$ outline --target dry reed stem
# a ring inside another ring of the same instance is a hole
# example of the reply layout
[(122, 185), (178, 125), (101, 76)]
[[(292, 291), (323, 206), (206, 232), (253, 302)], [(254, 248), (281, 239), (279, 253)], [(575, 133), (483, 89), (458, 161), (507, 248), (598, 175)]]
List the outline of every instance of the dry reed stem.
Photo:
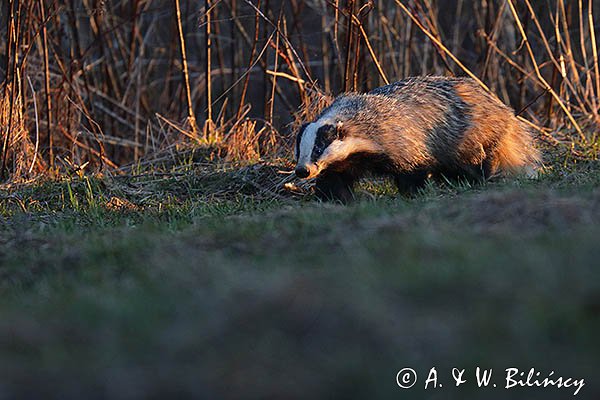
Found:
[(32, 98), (34, 107), (35, 125), (36, 136), (35, 143), (34, 153), (32, 161), (29, 169), (28, 170), (28, 174), (31, 174), (35, 165), (37, 158), (39, 146), (39, 122), (37, 106), (36, 95), (35, 90), (32, 83), (30, 78), (28, 76), (28, 82), (30, 89), (33, 94)]
[[(595, 132), (600, 124), (600, 77), (593, 1), (550, 0), (546, 6), (525, 0), (517, 13), (517, 3), (500, 0), (449, 1), (415, 0), (263, 0), (259, 3), (248, 0), (205, 0), (201, 7), (188, 0), (160, 7), (157, 0), (114, 3), (88, 0), (6, 0), (3, 10), (8, 11), (0, 32), (7, 38), (0, 70), (5, 73), (2, 88), (4, 111), (0, 153), (3, 178), (34, 174), (49, 167), (51, 158), (77, 167), (88, 163), (88, 171), (135, 162), (147, 166), (167, 153), (175, 161), (179, 147), (185, 144), (225, 146), (229, 154), (245, 158), (244, 151), (272, 158), (291, 148), (293, 133), (286, 128), (291, 119), (310, 118), (322, 104), (321, 89), (314, 84), (317, 79), (328, 93), (337, 94), (345, 90), (366, 90), (410, 75), (451, 73), (458, 69), (486, 88), (485, 81), (506, 102), (525, 112), (543, 138), (569, 151), (574, 143), (574, 153), (596, 155), (598, 148)], [(196, 8), (202, 24), (185, 31), (186, 23)], [(195, 106), (206, 103), (204, 121), (196, 121)], [(182, 104), (187, 111), (187, 125), (178, 123)], [(205, 130), (204, 143), (193, 128)], [(14, 160), (26, 160), (25, 169), (18, 165)]]
[[(185, 91), (188, 110), (188, 119), (192, 132), (193, 137), (197, 140), (198, 136), (198, 132), (195, 114), (192, 101), (189, 79), (189, 75), (186, 48), (181, 16), (180, 0), (174, 0), (176, 12), (176, 19), (179, 38), (183, 80), (185, 85)], [(208, 8), (207, 10), (207, 17), (208, 15)]]
[[(595, 28), (593, 14), (593, 4), (592, 0), (589, 0), (588, 5), (588, 23), (590, 34), (591, 43), (593, 54), (593, 64), (595, 73), (596, 81), (596, 94), (595, 98), (600, 100), (600, 71), (598, 53), (598, 49), (595, 32)], [(596, 113), (600, 110), (596, 109)]]
[(211, 26), (212, 22), (211, 17), (211, 0), (205, 0), (205, 38), (206, 50), (205, 54), (206, 62), (205, 82), (206, 86), (206, 103), (207, 105), (206, 120), (209, 125), (213, 118), (212, 105), (212, 39)]
[(386, 85), (390, 83), (372, 47), (367, 34), (363, 27), (362, 22), (354, 15), (352, 15), (353, 20), (358, 27), (363, 38), (365, 45), (366, 45), (373, 62), (375, 65), (380, 76), (383, 80)]
[(44, 64), (44, 87), (46, 103), (46, 119), (47, 141), (48, 163), (50, 168), (54, 169), (54, 163), (53, 140), (51, 128), (52, 122), (52, 110), (50, 92), (49, 56), (48, 54), (47, 33), (44, 0), (38, 0), (39, 11), (42, 25), (41, 29), (42, 35), (42, 48)]
[(579, 134), (580, 140), (584, 143), (588, 142), (579, 125), (558, 94), (555, 92), (542, 75), (527, 36), (516, 10), (511, 0), (508, 0), (509, 7), (512, 13), (522, 38), (524, 44), (527, 50), (530, 60), (531, 61), (538, 79), (545, 89), (552, 95), (555, 100), (563, 110), (565, 114)]
[(398, 6), (402, 9), (428, 38), (433, 42), (456, 63), (461, 69), (479, 85), (485, 90), (489, 92), (490, 90), (486, 84), (482, 81), (468, 68), (442, 43), (430, 32), (424, 27), (421, 23), (404, 5), (400, 0), (394, 0)]

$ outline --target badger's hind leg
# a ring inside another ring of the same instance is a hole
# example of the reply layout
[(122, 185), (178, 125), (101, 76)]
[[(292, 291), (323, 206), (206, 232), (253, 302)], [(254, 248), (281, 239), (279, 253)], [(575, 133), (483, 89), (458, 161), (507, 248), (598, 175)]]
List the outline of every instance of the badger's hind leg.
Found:
[(496, 151), (493, 151), (483, 159), (481, 163), (474, 165), (465, 165), (461, 167), (462, 174), (459, 174), (459, 178), (464, 179), (471, 183), (481, 183), (496, 178), (501, 175), (500, 165), (501, 161)]
[(492, 171), (490, 164), (486, 161), (485, 161), (480, 164), (474, 165), (469, 164), (449, 167), (439, 169), (434, 175), (435, 181), (441, 184), (449, 183), (451, 184), (466, 183), (474, 185), (483, 183), (491, 177)]
[(316, 178), (315, 190), (315, 194), (318, 199), (322, 201), (326, 201), (339, 202), (345, 205), (355, 199), (353, 189), (356, 179), (353, 175), (344, 173), (326, 171), (324, 172)]
[(481, 183), (486, 181), (492, 177), (495, 173), (494, 160), (488, 155), (480, 164), (470, 165), (463, 165), (455, 175), (453, 179), (464, 180), (470, 183)]
[(394, 181), (397, 187), (400, 194), (406, 196), (413, 196), (417, 194), (418, 190), (424, 187), (427, 181), (429, 174), (429, 170), (416, 170), (416, 171), (397, 173), (394, 174)]

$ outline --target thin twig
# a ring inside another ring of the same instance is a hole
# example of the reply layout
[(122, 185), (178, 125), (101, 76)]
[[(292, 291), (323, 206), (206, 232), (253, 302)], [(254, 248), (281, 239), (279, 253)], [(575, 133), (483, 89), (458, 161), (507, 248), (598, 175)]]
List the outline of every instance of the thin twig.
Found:
[(188, 118), (193, 135), (196, 139), (198, 137), (197, 130), (197, 125), (193, 106), (192, 102), (187, 59), (185, 41), (181, 18), (180, 0), (174, 0), (176, 12), (176, 18), (179, 37), (183, 79), (184, 80), (187, 104), (188, 108)]

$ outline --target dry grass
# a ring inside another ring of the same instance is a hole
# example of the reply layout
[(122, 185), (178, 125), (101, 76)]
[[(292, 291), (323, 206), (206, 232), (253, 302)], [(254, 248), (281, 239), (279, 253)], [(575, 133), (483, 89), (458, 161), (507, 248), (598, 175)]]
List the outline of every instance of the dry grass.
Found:
[[(10, 132), (7, 131), (2, 141), (2, 168), (10, 170), (17, 176), (25, 176), (38, 173), (44, 169), (43, 161), (38, 153), (39, 145), (39, 128), (36, 113), (35, 132), (33, 139), (29, 134), (27, 127), (27, 122), (23, 113), (22, 100), (20, 93), (13, 95), (13, 86), (9, 86), (6, 91), (8, 97), (13, 98), (12, 102), (6, 101), (0, 101), (0, 126), (11, 126)], [(36, 103), (33, 108), (37, 108)]]
[(8, 0), (1, 5), (0, 32), (7, 40), (0, 43), (1, 161), (3, 181), (31, 180), (39, 174), (127, 172), (127, 165), (148, 165), (183, 146), (217, 146), (229, 160), (256, 160), (288, 155), (294, 130), (300, 122), (311, 118), (336, 95), (347, 90), (363, 91), (410, 75), (435, 74), (470, 75), (516, 109), (547, 143), (580, 158), (597, 158), (600, 100), (597, 7), (592, 0), (533, 2), (466, 0), (437, 1), (425, 0), (305, 0), (276, 1), (225, 0), (217, 2), (106, 1), (34, 0)]

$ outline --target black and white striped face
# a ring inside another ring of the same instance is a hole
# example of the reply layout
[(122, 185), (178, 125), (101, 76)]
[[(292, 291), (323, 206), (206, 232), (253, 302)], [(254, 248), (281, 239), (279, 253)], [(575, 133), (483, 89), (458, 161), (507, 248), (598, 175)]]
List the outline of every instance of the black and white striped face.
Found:
[(353, 134), (351, 128), (352, 121), (342, 122), (334, 112), (323, 116), (316, 121), (302, 126), (297, 136), (295, 153), (297, 163), (295, 171), (297, 177), (304, 179), (315, 177), (330, 166), (343, 161), (353, 154), (360, 153), (382, 154), (384, 150), (375, 139), (375, 135)]
[(317, 122), (302, 125), (297, 137), (296, 142), (296, 155), (297, 165), (295, 171), (297, 176), (301, 178), (308, 178), (316, 176), (320, 171), (320, 167), (319, 162), (326, 151), (333, 143), (342, 141), (341, 127), (326, 123)]

